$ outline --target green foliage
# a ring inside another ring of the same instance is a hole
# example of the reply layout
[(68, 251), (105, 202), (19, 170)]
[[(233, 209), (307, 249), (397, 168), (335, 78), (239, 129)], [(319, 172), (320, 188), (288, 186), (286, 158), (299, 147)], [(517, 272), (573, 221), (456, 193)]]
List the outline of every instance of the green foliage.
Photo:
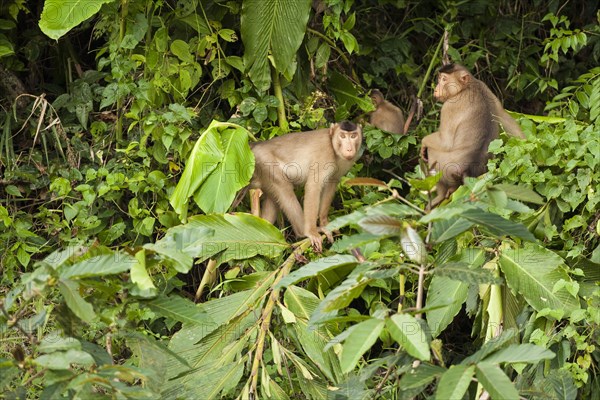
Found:
[[(600, 96), (598, 18), (594, 7), (555, 4), (516, 5), (505, 2), (324, 1), (186, 1), (170, 4), (145, 0), (65, 2), (47, 0), (38, 22), (37, 3), (13, 0), (0, 5), (0, 252), (0, 333), (0, 388), (6, 398), (290, 398), (290, 393), (305, 398), (479, 398), (485, 390), (492, 398), (597, 399), (600, 388), (597, 371), (600, 358), (600, 232), (598, 174)], [(253, 163), (248, 137), (270, 138), (291, 130), (317, 129), (343, 117), (365, 124), (365, 155), (342, 182), (329, 229), (339, 231), (336, 242), (323, 254), (310, 253), (306, 239), (291, 246), (278, 228), (245, 212), (245, 202), (228, 215), (235, 193), (250, 181)], [(492, 144), (488, 175), (467, 180), (447, 202), (428, 214), (422, 210), (438, 177), (426, 177), (417, 165), (419, 137), (438, 129), (438, 106), (428, 100), (433, 68), (441, 63), (437, 49), (446, 28), (448, 58), (465, 64), (517, 113), (528, 140), (503, 137)], [(425, 111), (405, 136), (389, 135), (364, 123), (373, 107), (365, 92), (378, 86), (405, 111), (417, 92)]]

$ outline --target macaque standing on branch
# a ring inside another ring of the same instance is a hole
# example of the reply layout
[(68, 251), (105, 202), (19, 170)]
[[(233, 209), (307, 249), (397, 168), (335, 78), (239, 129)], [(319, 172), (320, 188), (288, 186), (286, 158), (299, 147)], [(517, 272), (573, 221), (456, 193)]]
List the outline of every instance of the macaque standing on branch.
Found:
[[(291, 133), (262, 142), (255, 143), (251, 145), (255, 158), (255, 171), (249, 186), (254, 189), (262, 189), (264, 198), (261, 209), (261, 217), (273, 223), (276, 219), (279, 208), (283, 211), (293, 228), (296, 235), (300, 237), (309, 237), (316, 252), (323, 250), (319, 232), (323, 232), (330, 238), (331, 234), (324, 229), (328, 222), (328, 212), (340, 178), (348, 172), (358, 158), (362, 139), (362, 126), (346, 121), (340, 123), (333, 124), (328, 128), (305, 132)], [(294, 192), (294, 187), (304, 186), (304, 207), (301, 206)], [(317, 216), (321, 224), (317, 228)]]
[(447, 198), (461, 185), (465, 176), (476, 177), (487, 171), (488, 149), (490, 142), (499, 137), (499, 122), (509, 134), (522, 138), (524, 136), (518, 124), (504, 109), (498, 99), (484, 83), (478, 80), (463, 66), (456, 64), (449, 64), (442, 67), (439, 71), (438, 83), (434, 91), (434, 97), (443, 103), (438, 131), (424, 137), (422, 141), (421, 157), (428, 162), (429, 168), (443, 173), (437, 185), (437, 195), (430, 205), (434, 207)]
[(370, 119), (370, 123), (381, 130), (396, 134), (404, 134), (404, 123), (405, 123), (403, 114), (401, 110), (390, 102), (384, 99), (383, 95), (379, 90), (375, 89), (371, 91), (371, 98), (377, 109), (371, 113)]

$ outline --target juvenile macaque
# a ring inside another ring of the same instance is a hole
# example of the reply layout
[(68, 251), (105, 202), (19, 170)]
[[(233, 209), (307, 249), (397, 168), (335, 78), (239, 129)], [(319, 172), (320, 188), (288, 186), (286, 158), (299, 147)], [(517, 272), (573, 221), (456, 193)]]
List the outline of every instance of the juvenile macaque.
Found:
[(375, 89), (371, 91), (371, 98), (377, 109), (371, 113), (370, 119), (370, 123), (381, 130), (396, 134), (404, 134), (404, 117), (401, 110), (390, 102), (384, 99), (383, 95), (379, 90)]
[(498, 137), (500, 122), (509, 134), (522, 138), (524, 136), (518, 124), (504, 109), (498, 99), (484, 83), (474, 78), (466, 68), (457, 64), (449, 64), (442, 67), (439, 71), (438, 83), (434, 91), (434, 97), (444, 103), (441, 110), (439, 130), (423, 138), (420, 156), (428, 162), (429, 168), (442, 172), (442, 177), (437, 185), (437, 196), (432, 202), (432, 208), (448, 197), (461, 185), (465, 176), (478, 176), (486, 171), (489, 156), (488, 149), (489, 143)]
[[(276, 219), (278, 210), (282, 210), (291, 224), (296, 235), (300, 237), (309, 237), (316, 252), (323, 250), (319, 231), (331, 235), (324, 228), (328, 222), (328, 212), (334, 196), (337, 184), (342, 176), (346, 174), (358, 158), (362, 139), (362, 127), (352, 122), (345, 121), (340, 123), (333, 124), (328, 128), (304, 132), (291, 133), (251, 145), (255, 158), (255, 171), (249, 186), (254, 189), (262, 189), (263, 195), (261, 217), (273, 223)], [(294, 187), (304, 186), (304, 207), (301, 206), (294, 192)], [(317, 228), (317, 216), (321, 224)]]

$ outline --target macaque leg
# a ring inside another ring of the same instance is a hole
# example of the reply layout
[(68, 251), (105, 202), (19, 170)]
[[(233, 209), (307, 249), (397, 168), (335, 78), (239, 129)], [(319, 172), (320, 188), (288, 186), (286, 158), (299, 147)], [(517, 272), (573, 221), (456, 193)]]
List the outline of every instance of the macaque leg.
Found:
[(304, 224), (304, 214), (301, 206), (294, 192), (292, 183), (286, 182), (275, 182), (273, 187), (277, 187), (277, 204), (281, 209), (291, 224), (295, 234), (298, 236), (304, 236), (303, 228)]
[(317, 228), (317, 217), (319, 213), (319, 205), (321, 188), (319, 182), (313, 182), (309, 181), (305, 186), (304, 201), (304, 235), (310, 238), (312, 245), (316, 252), (322, 252), (322, 246), (321, 237)]
[(325, 182), (324, 186), (322, 190), (321, 199), (319, 210), (319, 226), (318, 230), (326, 235), (327, 238), (330, 243), (333, 243), (333, 237), (331, 232), (325, 228), (328, 223), (328, 213), (336, 191), (337, 182)]
[(259, 216), (261, 215), (260, 204), (260, 197), (261, 197), (263, 193), (261, 189), (250, 189), (249, 191), (251, 202), (251, 211), (252, 215)]
[(279, 210), (277, 205), (271, 197), (264, 194), (264, 199), (262, 203), (260, 217), (268, 221), (272, 224), (274, 223), (277, 217), (277, 214)]

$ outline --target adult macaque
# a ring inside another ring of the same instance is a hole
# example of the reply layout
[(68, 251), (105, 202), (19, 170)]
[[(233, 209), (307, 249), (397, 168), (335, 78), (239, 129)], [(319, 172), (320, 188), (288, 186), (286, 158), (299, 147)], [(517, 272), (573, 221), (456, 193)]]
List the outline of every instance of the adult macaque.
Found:
[[(316, 252), (323, 250), (319, 232), (326, 233), (329, 238), (331, 234), (324, 229), (328, 222), (328, 213), (339, 179), (346, 174), (358, 158), (362, 139), (362, 126), (348, 121), (339, 123), (333, 124), (328, 128), (304, 132), (291, 133), (262, 142), (251, 144), (255, 159), (255, 171), (249, 186), (254, 189), (261, 189), (264, 197), (261, 209), (261, 217), (273, 223), (276, 219), (278, 210), (282, 210), (290, 222), (296, 235), (300, 237), (309, 237)], [(304, 186), (304, 207), (301, 206), (294, 192), (294, 187)], [(317, 228), (317, 216), (321, 224)]]
[(375, 89), (371, 91), (371, 98), (377, 109), (371, 113), (370, 119), (370, 123), (381, 130), (396, 134), (404, 134), (404, 117), (401, 110), (390, 102), (384, 99), (383, 95), (379, 90)]
[(423, 138), (420, 156), (428, 162), (429, 168), (442, 172), (442, 176), (437, 185), (437, 195), (431, 204), (432, 208), (448, 197), (461, 185), (465, 176), (478, 176), (486, 171), (489, 156), (488, 149), (489, 143), (499, 136), (499, 122), (509, 134), (522, 138), (524, 136), (518, 124), (504, 109), (498, 99), (484, 83), (474, 78), (466, 68), (457, 64), (449, 64), (442, 67), (439, 71), (438, 83), (434, 91), (434, 97), (444, 103), (441, 110), (439, 130)]

